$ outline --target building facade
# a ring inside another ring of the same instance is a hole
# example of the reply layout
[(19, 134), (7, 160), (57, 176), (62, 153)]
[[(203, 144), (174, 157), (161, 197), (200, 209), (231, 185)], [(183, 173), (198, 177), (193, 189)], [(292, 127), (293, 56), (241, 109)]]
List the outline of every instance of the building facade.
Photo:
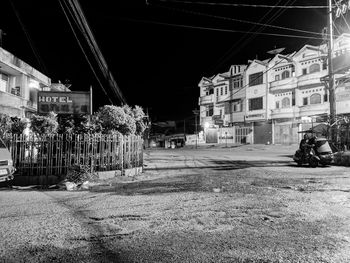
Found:
[(0, 47), (0, 112), (7, 114), (13, 117), (27, 117), (31, 114), (37, 112), (37, 95), (39, 91), (46, 87), (50, 87), (52, 81), (46, 76), (12, 54)]
[[(210, 127), (228, 127), (240, 123), (253, 129), (251, 143), (295, 144), (300, 141), (301, 135), (300, 131), (308, 129), (312, 126), (327, 119), (330, 113), (329, 92), (327, 84), (328, 72), (327, 45), (322, 44), (318, 46), (305, 45), (298, 51), (288, 54), (275, 54), (273, 58), (261, 61), (257, 59), (248, 62), (248, 66), (244, 66), (237, 76), (242, 77), (243, 81), (240, 88), (235, 93), (234, 75), (231, 71), (217, 75), (211, 78), (203, 78), (199, 84), (201, 95), (199, 102), (201, 110), (201, 124), (203, 128), (207, 122)], [(350, 116), (350, 34), (343, 34), (334, 40), (333, 57), (335, 82), (335, 103), (337, 115)], [(228, 86), (229, 93), (221, 92), (221, 86)], [(215, 120), (220, 118), (224, 120), (215, 124)]]

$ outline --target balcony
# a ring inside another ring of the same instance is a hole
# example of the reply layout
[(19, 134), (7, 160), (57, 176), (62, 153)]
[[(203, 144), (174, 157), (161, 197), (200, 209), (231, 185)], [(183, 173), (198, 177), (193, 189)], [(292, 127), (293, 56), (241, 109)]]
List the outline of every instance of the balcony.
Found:
[(318, 72), (316, 73), (308, 74), (299, 76), (298, 79), (298, 87), (306, 86), (310, 86), (319, 85), (321, 84), (320, 78), (325, 76), (327, 74), (323, 72)]
[(215, 102), (214, 98), (214, 94), (210, 94), (210, 95), (200, 97), (199, 102), (200, 105), (213, 104)]
[(274, 81), (270, 83), (270, 91), (283, 90), (287, 90), (292, 89), (297, 87), (297, 85), (298, 79), (295, 77), (290, 77), (292, 78), (287, 78), (282, 80)]
[(299, 113), (300, 111), (299, 107), (295, 106), (292, 107), (284, 108), (275, 109), (271, 110), (271, 118), (273, 119), (288, 118), (292, 118), (299, 117)]
[(313, 104), (304, 106), (300, 106), (300, 117), (305, 116), (309, 116), (323, 114), (328, 114), (329, 112), (329, 103), (324, 103), (322, 104)]

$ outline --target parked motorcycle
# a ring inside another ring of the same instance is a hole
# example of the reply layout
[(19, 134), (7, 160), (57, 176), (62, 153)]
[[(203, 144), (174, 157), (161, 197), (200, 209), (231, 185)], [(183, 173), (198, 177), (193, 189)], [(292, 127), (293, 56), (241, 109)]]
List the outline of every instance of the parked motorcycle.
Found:
[(307, 151), (303, 151), (299, 149), (297, 150), (293, 156), (293, 160), (300, 166), (304, 164), (309, 164), (311, 168), (312, 167), (317, 167), (319, 164), (325, 166), (325, 165), (329, 165), (333, 162), (334, 158), (334, 156), (331, 148), (327, 139), (323, 138), (316, 138), (313, 145), (311, 146), (310, 144), (310, 149)]

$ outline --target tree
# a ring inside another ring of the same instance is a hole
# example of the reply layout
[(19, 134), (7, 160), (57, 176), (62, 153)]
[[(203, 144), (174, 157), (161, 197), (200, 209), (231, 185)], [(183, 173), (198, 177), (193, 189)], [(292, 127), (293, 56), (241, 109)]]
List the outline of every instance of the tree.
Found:
[(21, 119), (17, 117), (12, 117), (11, 120), (12, 120), (11, 129), (11, 133), (14, 134), (22, 134), (25, 129), (26, 129), (28, 125), (28, 121), (25, 119)]
[(31, 130), (38, 135), (47, 135), (57, 133), (58, 129), (58, 125), (57, 116), (54, 112), (50, 112), (49, 114), (45, 116), (39, 115), (33, 115), (30, 120), (31, 120)]
[(108, 133), (119, 132), (125, 135), (134, 134), (136, 130), (136, 124), (134, 118), (130, 115), (125, 112), (129, 112), (129, 108), (124, 108), (116, 106), (109, 105), (102, 106), (96, 114), (96, 118), (97, 117), (102, 127), (104, 133)]
[(10, 133), (11, 131), (12, 121), (9, 115), (1, 113), (0, 114), (0, 136), (2, 136), (6, 133)]

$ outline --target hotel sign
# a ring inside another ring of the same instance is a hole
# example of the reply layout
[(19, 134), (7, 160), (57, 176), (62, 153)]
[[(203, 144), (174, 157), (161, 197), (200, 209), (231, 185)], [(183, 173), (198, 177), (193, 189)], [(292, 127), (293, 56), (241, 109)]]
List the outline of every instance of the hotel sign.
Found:
[(48, 113), (52, 111), (58, 114), (90, 114), (91, 103), (90, 92), (55, 92), (43, 91), (38, 93), (38, 112), (43, 114)]

